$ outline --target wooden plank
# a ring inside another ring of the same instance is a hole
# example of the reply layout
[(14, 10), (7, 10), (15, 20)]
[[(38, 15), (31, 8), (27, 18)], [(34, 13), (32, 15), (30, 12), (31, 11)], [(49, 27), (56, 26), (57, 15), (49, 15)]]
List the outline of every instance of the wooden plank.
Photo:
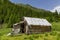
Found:
[(46, 27), (35, 27), (37, 26), (33, 27), (35, 26), (32, 27), (29, 29), (31, 33), (38, 33), (50, 31), (50, 27), (44, 26)]

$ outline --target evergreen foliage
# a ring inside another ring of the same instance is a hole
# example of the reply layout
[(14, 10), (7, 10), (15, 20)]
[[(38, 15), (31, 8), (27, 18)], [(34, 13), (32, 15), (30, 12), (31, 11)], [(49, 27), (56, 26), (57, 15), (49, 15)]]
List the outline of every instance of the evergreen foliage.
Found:
[(0, 3), (0, 24), (7, 23), (8, 23), (8, 26), (12, 26), (12, 24), (13, 24), (20, 21), (22, 17), (26, 16), (27, 17), (32, 17), (41, 18), (45, 18), (49, 21), (52, 22), (56, 22), (60, 20), (60, 16), (58, 15), (57, 11), (54, 13), (51, 12), (46, 10), (40, 9), (33, 7), (28, 4), (24, 5), (25, 4), (16, 4), (12, 3), (8, 0), (1, 0)]

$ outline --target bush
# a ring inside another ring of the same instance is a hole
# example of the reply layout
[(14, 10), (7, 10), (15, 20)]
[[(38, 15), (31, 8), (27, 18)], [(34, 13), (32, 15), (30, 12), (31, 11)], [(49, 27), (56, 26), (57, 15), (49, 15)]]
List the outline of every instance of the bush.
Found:
[(33, 35), (33, 38), (38, 38), (40, 36), (38, 35)]
[(48, 33), (45, 33), (45, 36), (48, 36)]
[(58, 32), (54, 31), (49, 34), (55, 36), (57, 33)]
[(28, 38), (31, 40), (33, 40), (33, 37), (31, 36)]
[(29, 38), (25, 37), (24, 40), (27, 40)]
[(40, 36), (41, 37), (43, 37), (41, 33)]

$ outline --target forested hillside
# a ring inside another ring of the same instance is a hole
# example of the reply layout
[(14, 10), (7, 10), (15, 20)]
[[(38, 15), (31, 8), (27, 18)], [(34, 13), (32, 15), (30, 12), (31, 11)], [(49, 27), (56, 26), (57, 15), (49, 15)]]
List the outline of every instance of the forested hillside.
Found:
[(27, 17), (33, 17), (42, 18), (46, 18), (48, 21), (53, 22), (58, 22), (60, 20), (59, 16), (60, 17), (57, 12), (57, 11), (54, 13), (51, 12), (46, 10), (36, 8), (31, 6), (27, 4), (26, 5), (22, 4), (16, 4), (12, 3), (8, 0), (1, 0), (0, 3), (0, 24), (7, 23), (8, 25), (9, 26), (10, 26), (15, 23), (20, 21), (22, 17), (26, 16)]

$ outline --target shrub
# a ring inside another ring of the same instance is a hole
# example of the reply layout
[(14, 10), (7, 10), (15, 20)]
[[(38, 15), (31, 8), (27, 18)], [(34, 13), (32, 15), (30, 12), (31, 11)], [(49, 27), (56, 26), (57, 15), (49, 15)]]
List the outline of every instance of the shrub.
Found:
[(45, 36), (48, 36), (48, 33), (46, 33)]
[(38, 35), (33, 35), (33, 38), (38, 38), (40, 36)]
[(28, 38), (31, 40), (33, 40), (33, 37), (31, 36)]
[(54, 31), (49, 34), (54, 36), (58, 33), (55, 31), (54, 33)]
[(28, 39), (26, 37), (23, 39)]
[(40, 33), (40, 37), (44, 37), (41, 35)]

